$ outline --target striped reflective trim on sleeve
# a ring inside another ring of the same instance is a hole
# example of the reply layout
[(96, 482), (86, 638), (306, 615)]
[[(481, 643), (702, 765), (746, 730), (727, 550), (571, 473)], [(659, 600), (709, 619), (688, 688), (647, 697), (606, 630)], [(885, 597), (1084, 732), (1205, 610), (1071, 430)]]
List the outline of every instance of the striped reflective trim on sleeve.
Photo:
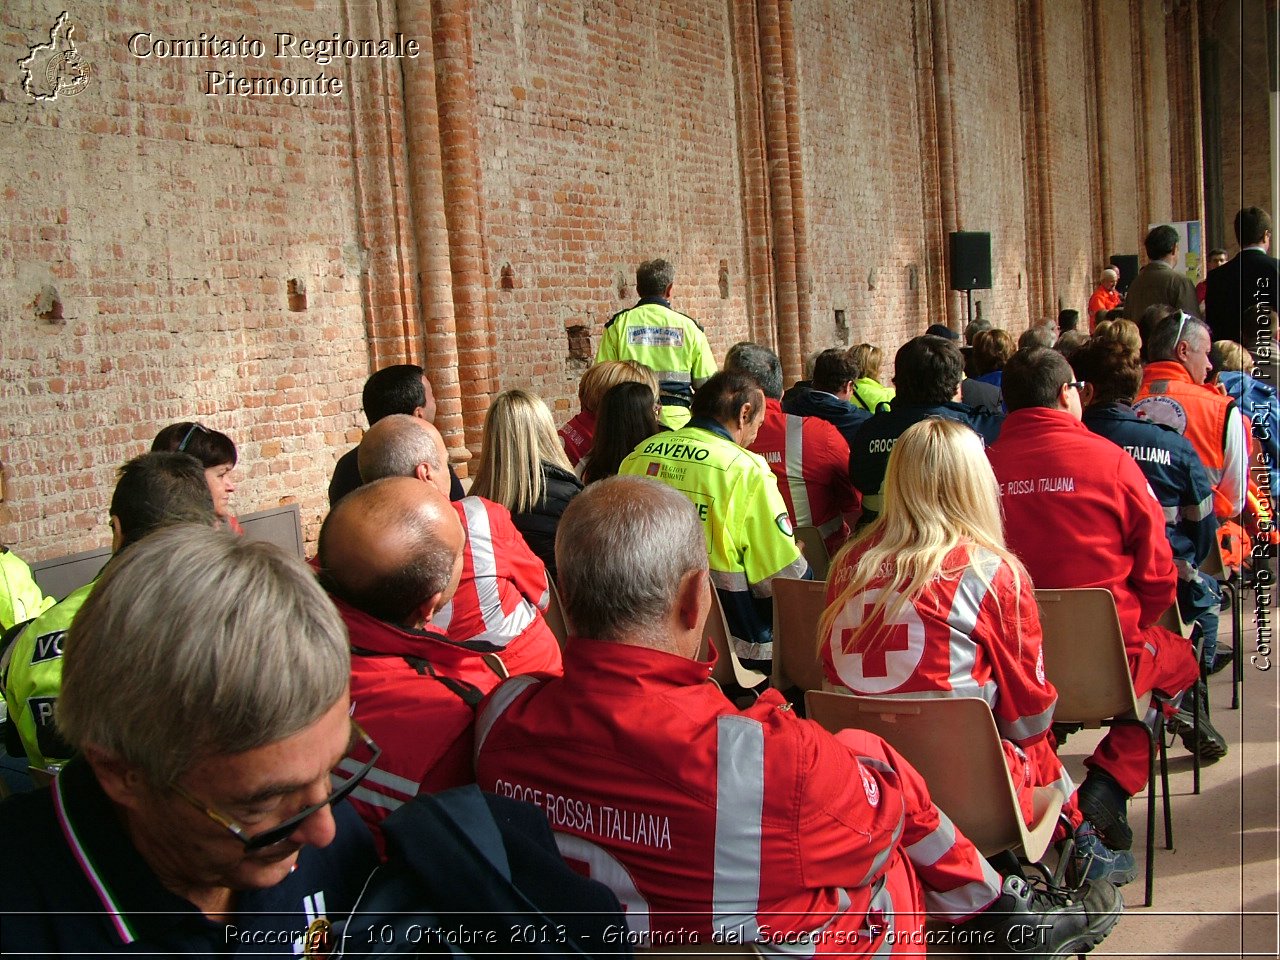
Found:
[(1053, 702), (1043, 711), (1037, 715), (1019, 718), (1015, 721), (1002, 721), (997, 717), (997, 725), (1003, 739), (1015, 741), (1023, 741), (1044, 733), (1051, 727), (1056, 700), (1056, 696)]
[(802, 554), (781, 569), (760, 582), (755, 584), (751, 584), (750, 589), (753, 596), (763, 598), (772, 596), (772, 580), (776, 578), (797, 579), (804, 579), (805, 575), (809, 570), (809, 565)]
[(803, 472), (804, 447), (803, 442), (803, 419), (788, 414), (785, 419), (785, 453), (784, 464), (787, 483), (793, 507), (793, 521), (796, 526), (815, 525)]
[(929, 913), (957, 923), (985, 909), (1000, 896), (1002, 882), (1000, 877), (985, 859), (975, 852), (974, 856), (981, 872), (982, 877), (948, 891), (938, 891), (925, 887), (925, 899)]
[(972, 676), (976, 663), (976, 645), (972, 638), (989, 585), (998, 570), (1000, 559), (993, 554), (975, 547), (957, 586), (947, 620), (950, 631), (949, 656), (949, 684), (955, 696), (980, 696), (990, 704), (994, 703), (996, 695), (995, 683), (989, 682), (979, 685)]
[(954, 847), (956, 836), (954, 825), (942, 811), (938, 809), (939, 826), (922, 839), (904, 848), (904, 853), (916, 866), (932, 866)]

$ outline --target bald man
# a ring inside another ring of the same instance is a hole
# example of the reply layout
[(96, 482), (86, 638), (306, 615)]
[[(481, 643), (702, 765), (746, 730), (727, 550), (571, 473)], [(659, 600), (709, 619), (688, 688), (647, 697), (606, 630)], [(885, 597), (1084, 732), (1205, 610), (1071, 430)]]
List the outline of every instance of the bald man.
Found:
[(446, 496), (433, 485), (406, 478), (388, 478), (365, 485), (346, 495), (326, 518), (320, 536), (318, 561), (321, 580), (346, 624), (351, 644), (351, 696), (354, 718), (384, 750), (377, 764), (350, 799), (381, 845), (381, 819), (422, 790), (435, 792), (475, 781), (471, 758), (475, 704), (506, 675), (500, 664), (452, 643), (430, 621), (453, 598), (463, 571), (464, 531)]
[[(436, 628), (446, 633), (450, 641), (468, 650), (499, 656), (508, 673), (562, 673), (560, 646), (543, 617), (550, 598), (545, 567), (517, 531), (506, 508), (484, 498), (469, 496), (452, 503), (466, 535), (461, 581), (453, 599), (438, 610), (431, 621)], [(410, 477), (433, 486), (447, 496), (450, 488), (447, 453), (442, 436), (431, 423), (411, 416), (393, 415), (377, 422), (362, 440), (358, 455), (360, 474), (369, 481), (387, 477)]]

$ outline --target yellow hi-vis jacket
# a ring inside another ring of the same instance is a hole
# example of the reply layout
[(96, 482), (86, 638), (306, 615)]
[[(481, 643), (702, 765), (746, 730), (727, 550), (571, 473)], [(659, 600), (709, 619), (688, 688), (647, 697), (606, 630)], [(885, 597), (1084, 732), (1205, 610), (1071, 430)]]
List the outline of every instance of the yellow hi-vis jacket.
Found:
[(680, 491), (693, 502), (703, 523), (709, 557), (710, 575), (719, 595), (739, 657), (751, 660), (772, 659), (772, 578), (809, 578), (809, 567), (797, 547), (787, 509), (774, 475), (763, 458), (736, 444), (725, 429), (714, 421), (695, 419), (678, 431), (658, 434), (641, 443), (622, 463), (619, 475), (650, 476)]

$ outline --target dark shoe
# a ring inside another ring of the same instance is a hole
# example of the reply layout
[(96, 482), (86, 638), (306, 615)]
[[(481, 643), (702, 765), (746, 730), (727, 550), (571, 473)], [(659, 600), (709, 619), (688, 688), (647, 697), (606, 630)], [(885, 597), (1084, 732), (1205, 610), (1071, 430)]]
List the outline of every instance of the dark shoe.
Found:
[(1098, 768), (1091, 768), (1084, 781), (1077, 791), (1077, 802), (1082, 813), (1093, 826), (1108, 848), (1114, 851), (1128, 850), (1132, 847), (1133, 834), (1127, 822), (1127, 804), (1129, 796), (1110, 775)]
[(1229, 648), (1219, 648), (1207, 670), (1208, 675), (1215, 675), (1233, 662), (1235, 657), (1235, 651)]
[(1087, 883), (1074, 890), (1033, 885), (1019, 877), (1009, 876), (1004, 879), (1001, 895), (987, 910), (966, 922), (963, 927), (983, 932), (990, 955), (1011, 955), (1042, 960), (1070, 957), (1090, 950), (1104, 939), (1115, 925), (1124, 908), (1119, 892), (1106, 881)]
[(1059, 747), (1063, 745), (1069, 736), (1082, 730), (1084, 725), (1080, 723), (1066, 723), (1054, 722), (1052, 725), (1052, 731), (1056, 742)]
[(1069, 881), (1077, 885), (1085, 881), (1106, 881), (1117, 887), (1131, 882), (1138, 875), (1134, 855), (1129, 850), (1111, 850), (1087, 821), (1076, 829), (1074, 851), (1067, 875)]
[(1185, 705), (1187, 701), (1184, 696), (1184, 706), (1166, 723), (1169, 729), (1178, 734), (1184, 745), (1189, 752), (1198, 754), (1202, 761), (1215, 761), (1227, 755), (1228, 747), (1224, 736), (1211, 724), (1206, 702), (1207, 696), (1206, 685), (1201, 680), (1196, 698), (1196, 708), (1199, 715), (1199, 740), (1196, 739), (1194, 717)]

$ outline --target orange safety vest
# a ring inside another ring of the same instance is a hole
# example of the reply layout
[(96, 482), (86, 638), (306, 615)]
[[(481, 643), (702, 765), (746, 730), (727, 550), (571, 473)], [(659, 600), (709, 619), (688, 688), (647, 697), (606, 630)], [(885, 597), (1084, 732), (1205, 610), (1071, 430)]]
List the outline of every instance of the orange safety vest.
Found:
[(1134, 410), (1140, 417), (1172, 427), (1191, 442), (1207, 471), (1214, 488), (1220, 483), (1224, 472), (1226, 432), (1229, 414), (1235, 401), (1214, 387), (1194, 383), (1186, 369), (1177, 361), (1159, 361), (1146, 365), (1142, 383), (1134, 404)]

